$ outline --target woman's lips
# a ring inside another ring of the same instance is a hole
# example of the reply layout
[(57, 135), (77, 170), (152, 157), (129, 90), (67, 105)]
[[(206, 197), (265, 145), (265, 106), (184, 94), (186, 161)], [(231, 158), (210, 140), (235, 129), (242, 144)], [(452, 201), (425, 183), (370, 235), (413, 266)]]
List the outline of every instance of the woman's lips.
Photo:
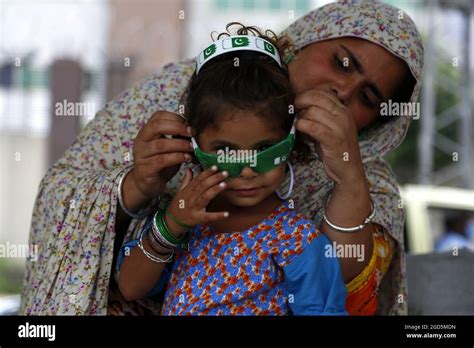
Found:
[(242, 196), (253, 196), (257, 194), (258, 194), (261, 189), (262, 188), (250, 188), (248, 189), (232, 189), (231, 191), (235, 192), (237, 195)]

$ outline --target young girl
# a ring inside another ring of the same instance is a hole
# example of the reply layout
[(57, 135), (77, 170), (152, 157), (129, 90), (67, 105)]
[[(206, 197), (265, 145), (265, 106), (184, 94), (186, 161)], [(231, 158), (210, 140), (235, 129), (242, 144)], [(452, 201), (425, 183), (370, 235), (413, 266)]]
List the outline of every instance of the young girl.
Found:
[[(195, 156), (204, 169), (197, 177), (189, 167), (179, 191), (167, 207), (154, 215), (138, 239), (125, 243), (119, 256), (119, 287), (126, 300), (134, 300), (159, 293), (166, 288), (162, 312), (165, 315), (345, 315), (346, 292), (337, 258), (327, 252), (331, 247), (328, 239), (316, 229), (312, 222), (294, 210), (290, 196), (294, 178), (289, 160), (307, 160), (307, 150), (294, 130), (293, 94), (287, 70), (280, 57), (289, 47), (288, 41), (268, 31), (263, 36), (256, 27), (241, 27), (235, 36), (221, 35), (198, 56), (196, 70), (188, 86), (185, 114), (189, 125), (193, 128)], [(278, 190), (286, 175), (287, 167), (291, 176), (290, 191), (283, 196)]]

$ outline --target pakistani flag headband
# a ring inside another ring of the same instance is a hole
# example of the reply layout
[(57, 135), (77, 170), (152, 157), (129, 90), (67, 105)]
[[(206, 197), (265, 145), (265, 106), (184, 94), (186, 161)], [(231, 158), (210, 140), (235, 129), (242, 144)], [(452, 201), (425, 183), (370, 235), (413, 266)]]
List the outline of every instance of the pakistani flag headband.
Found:
[(267, 55), (271, 57), (282, 67), (280, 56), (276, 47), (269, 41), (259, 37), (246, 35), (238, 35), (236, 36), (228, 37), (215, 41), (200, 53), (197, 59), (196, 73), (199, 73), (202, 66), (214, 58), (218, 56), (229, 52), (246, 50), (259, 52)]

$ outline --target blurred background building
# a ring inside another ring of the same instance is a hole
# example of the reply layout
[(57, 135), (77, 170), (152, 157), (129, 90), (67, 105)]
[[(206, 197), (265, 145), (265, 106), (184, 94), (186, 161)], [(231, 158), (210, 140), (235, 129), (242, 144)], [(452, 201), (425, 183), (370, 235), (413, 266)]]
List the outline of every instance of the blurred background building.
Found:
[[(166, 63), (192, 57), (210, 41), (210, 33), (224, 31), (226, 23), (236, 21), (279, 32), (303, 14), (330, 1), (322, 0), (78, 0), (70, 1), (48, 0), (0, 0), (0, 159), (0, 243), (27, 244), (33, 206), (39, 184), (48, 167), (57, 160), (79, 132), (105, 103), (122, 91), (155, 73)], [(391, 163), (401, 185), (415, 185), (453, 187), (470, 192), (474, 187), (473, 114), (474, 28), (473, 3), (469, 0), (392, 0), (387, 2), (401, 8), (413, 18), (424, 37), (426, 57), (420, 119), (414, 121), (403, 145), (386, 159)], [(20, 275), (23, 259), (0, 259), (0, 292), (18, 292)], [(58, 117), (54, 115), (54, 103), (65, 99), (84, 103), (91, 106), (75, 117)], [(469, 209), (469, 201), (458, 205), (452, 203), (451, 209)], [(434, 213), (439, 219), (438, 230), (442, 230), (443, 213)], [(434, 248), (437, 235), (424, 250)], [(473, 194), (457, 196), (470, 201)], [(441, 191), (440, 195), (450, 195), (449, 191)], [(411, 201), (415, 195), (405, 194)], [(433, 214), (429, 213), (425, 219), (432, 219)]]

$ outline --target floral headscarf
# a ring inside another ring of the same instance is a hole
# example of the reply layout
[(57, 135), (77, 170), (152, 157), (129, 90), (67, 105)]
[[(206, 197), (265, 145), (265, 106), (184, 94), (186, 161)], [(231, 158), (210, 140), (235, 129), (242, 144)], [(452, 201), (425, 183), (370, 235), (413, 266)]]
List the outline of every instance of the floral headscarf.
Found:
[[(115, 280), (119, 273), (113, 267), (118, 177), (130, 164), (134, 139), (138, 132), (156, 111), (161, 110), (177, 113), (181, 98), (195, 69), (195, 59), (168, 64), (159, 72), (135, 87), (127, 90), (106, 105), (84, 129), (60, 160), (50, 167), (41, 182), (32, 217), (30, 243), (39, 245), (38, 261), (28, 260), (20, 313), (34, 315), (71, 314), (79, 315), (134, 314), (160, 314), (160, 304), (150, 300), (125, 302), (118, 291)], [(333, 3), (315, 10), (294, 22), (285, 32), (294, 39), (298, 48), (320, 40), (344, 36), (357, 36), (381, 45), (406, 61), (416, 79), (420, 79), (423, 52), (419, 35), (413, 23), (405, 13), (400, 20), (398, 10), (388, 5), (373, 3), (354, 4), (348, 3)], [(406, 314), (406, 290), (404, 268), (403, 233), (403, 211), (398, 208), (400, 197), (393, 173), (381, 156), (396, 148), (404, 138), (410, 121), (409, 117), (401, 117), (378, 128), (370, 129), (360, 144), (372, 199), (377, 211), (373, 221), (382, 226), (396, 242), (390, 269), (385, 275), (380, 275), (381, 287), (378, 312), (384, 314)], [(321, 162), (317, 158), (308, 165), (294, 164), (295, 188), (292, 197), (298, 210), (314, 220), (318, 226), (321, 221), (321, 208), (327, 193), (332, 189), (332, 182), (326, 175)], [(176, 193), (184, 173), (184, 165), (166, 187), (166, 200)], [(124, 240), (135, 238), (145, 225), (146, 220), (132, 220)], [(411, 99), (416, 100), (420, 86), (418, 82)], [(287, 188), (290, 182), (288, 177), (283, 185)]]
[[(416, 82), (410, 101), (415, 103), (419, 97), (421, 76), (423, 67), (423, 50), (422, 39), (412, 19), (403, 11), (390, 5), (374, 1), (357, 3), (348, 1), (327, 4), (298, 19), (281, 33), (291, 38), (297, 50), (319, 41), (344, 37), (353, 37), (367, 40), (381, 46), (404, 61), (408, 66)], [(368, 129), (364, 134), (364, 138), (360, 145), (363, 157), (378, 156), (382, 157), (399, 146), (406, 134), (413, 117), (399, 117), (396, 121), (396, 125), (389, 122), (377, 128)]]

